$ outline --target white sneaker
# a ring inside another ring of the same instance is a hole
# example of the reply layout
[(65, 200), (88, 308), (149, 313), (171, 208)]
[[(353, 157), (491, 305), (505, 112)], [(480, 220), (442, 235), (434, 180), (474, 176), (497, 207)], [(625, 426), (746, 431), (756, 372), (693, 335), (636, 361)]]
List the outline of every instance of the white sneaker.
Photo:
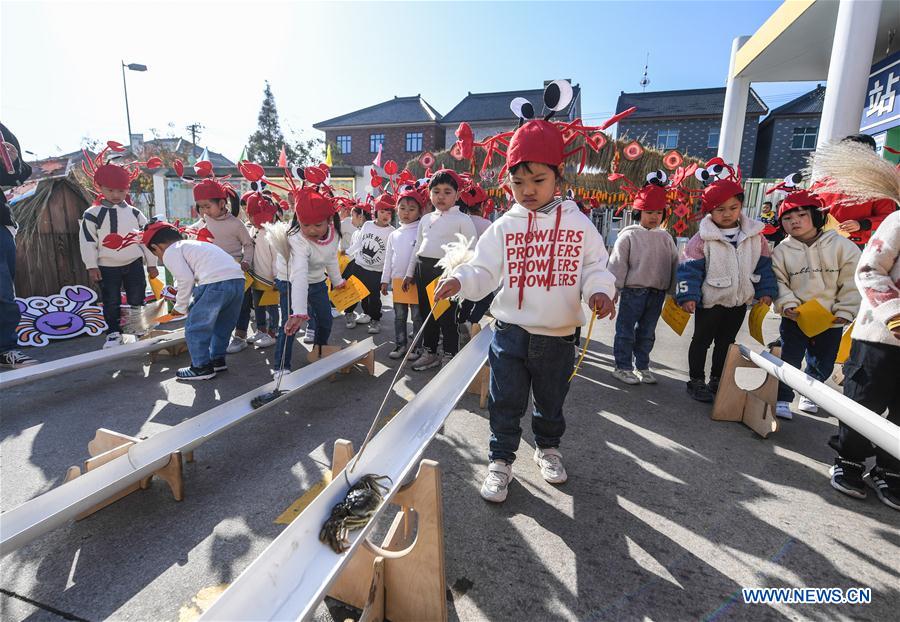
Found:
[(255, 344), (265, 333), (261, 331), (259, 331), (250, 336), (246, 337), (246, 342), (249, 344)]
[(613, 377), (622, 382), (629, 385), (635, 385), (640, 384), (641, 380), (636, 376), (634, 372), (630, 370), (616, 369), (611, 373)]
[(436, 353), (425, 352), (412, 367), (413, 370), (418, 371), (423, 371), (442, 366), (442, 357)]
[(380, 321), (374, 319), (369, 325), (367, 332), (369, 334), (376, 334), (380, 333), (381, 328), (380, 327)]
[(331, 314), (333, 318), (335, 318), (339, 317), (344, 314), (343, 313), (335, 308), (333, 306), (331, 309)]
[(798, 409), (803, 412), (811, 414), (816, 414), (819, 409), (817, 404), (811, 400), (804, 396), (801, 396), (799, 400)]
[(782, 419), (788, 420), (792, 420), (793, 416), (790, 406), (791, 406), (790, 402), (784, 401), (778, 401), (776, 404), (775, 416)]
[(363, 314), (359, 314), (356, 316), (356, 320), (357, 324), (367, 324), (371, 321), (371, 317), (364, 313)]
[(284, 376), (290, 374), (292, 370), (283, 369), (285, 370), (272, 370), (272, 375), (274, 380), (277, 381)]
[(345, 325), (347, 329), (352, 329), (357, 326), (357, 322), (354, 314), (351, 313), (346, 315), (346, 321)]
[(648, 384), (657, 384), (657, 380), (654, 374), (648, 369), (644, 370), (636, 370), (634, 373), (641, 383)]
[(307, 328), (302, 342), (306, 344), (313, 344), (315, 341), (315, 329)]
[(482, 498), (490, 502), (499, 503), (505, 501), (508, 493), (508, 485), (512, 477), (512, 472), (511, 465), (499, 460), (495, 460), (490, 463), (487, 475), (483, 482), (480, 493)]
[(233, 354), (239, 352), (243, 350), (247, 347), (247, 340), (236, 337), (232, 337), (229, 344), (226, 349), (226, 354)]
[(549, 483), (556, 484), (560, 484), (567, 481), (567, 474), (562, 463), (561, 454), (558, 449), (552, 448), (542, 449), (536, 447), (533, 459), (540, 467), (542, 477)]
[(116, 347), (122, 345), (123, 343), (122, 335), (118, 332), (113, 332), (108, 334), (106, 340), (103, 345), (101, 349), (108, 349)]
[(264, 333), (257, 333), (256, 337), (255, 346), (258, 349), (263, 349), (274, 345), (276, 341), (275, 337), (263, 332)]

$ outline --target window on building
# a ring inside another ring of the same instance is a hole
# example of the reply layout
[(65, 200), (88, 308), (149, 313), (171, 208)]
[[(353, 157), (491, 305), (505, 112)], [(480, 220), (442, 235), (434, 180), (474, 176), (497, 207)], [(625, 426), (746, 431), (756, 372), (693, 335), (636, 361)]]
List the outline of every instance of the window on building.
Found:
[(383, 132), (378, 134), (370, 134), (370, 153), (376, 153), (381, 146), (382, 148), (384, 141), (384, 136)]
[(657, 149), (664, 149), (668, 150), (677, 148), (678, 145), (679, 129), (663, 129), (658, 130), (657, 141)]
[(415, 132), (413, 133), (406, 133), (406, 152), (418, 152), (422, 151), (423, 137), (423, 132)]
[(717, 149), (719, 144), (720, 128), (710, 128), (708, 135), (708, 139), (707, 148), (712, 149)]
[(352, 149), (352, 143), (351, 136), (347, 135), (341, 136), (336, 136), (336, 142), (338, 149), (341, 154), (350, 154)]
[(794, 128), (792, 138), (791, 149), (798, 150), (811, 150), (815, 148), (818, 128), (814, 127), (802, 127), (800, 128)]

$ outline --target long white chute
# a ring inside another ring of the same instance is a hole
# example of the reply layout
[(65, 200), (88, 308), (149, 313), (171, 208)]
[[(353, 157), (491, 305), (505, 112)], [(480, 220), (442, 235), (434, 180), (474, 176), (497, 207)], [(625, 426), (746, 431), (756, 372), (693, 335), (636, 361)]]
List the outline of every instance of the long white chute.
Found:
[(128, 357), (152, 352), (183, 343), (184, 339), (184, 330), (180, 329), (167, 334), (145, 339), (108, 349), (90, 352), (17, 369), (0, 374), (0, 389), (6, 389), (22, 384), (51, 377), (72, 371), (109, 362)]
[[(200, 618), (208, 622), (216, 620), (297, 620), (311, 615), (342, 568), (361, 544), (375, 521), (375, 517), (363, 528), (350, 534), (351, 544), (347, 552), (339, 555), (318, 539), (319, 532), (334, 505), (343, 499), (348, 487), (343, 474), (335, 474), (331, 483), (312, 502), (262, 553)], [(392, 485), (376, 515), (382, 512), (405, 479), (413, 473), (426, 448), (485, 361), (493, 332), (492, 328), (485, 328), (464, 348), (374, 437), (354, 470), (353, 481), (366, 474), (388, 475)]]
[(374, 348), (373, 339), (369, 338), (283, 377), (281, 388), (285, 394), (254, 410), (250, 404), (252, 398), (269, 392), (276, 386), (274, 381), (244, 394), (153, 436), (131, 447), (128, 453), (111, 461), (0, 515), (0, 555), (8, 553), (72, 519), (82, 512), (146, 477), (167, 463), (171, 453), (191, 450), (211, 438), (236, 424), (281, 402), (297, 391), (333, 374), (363, 357)]

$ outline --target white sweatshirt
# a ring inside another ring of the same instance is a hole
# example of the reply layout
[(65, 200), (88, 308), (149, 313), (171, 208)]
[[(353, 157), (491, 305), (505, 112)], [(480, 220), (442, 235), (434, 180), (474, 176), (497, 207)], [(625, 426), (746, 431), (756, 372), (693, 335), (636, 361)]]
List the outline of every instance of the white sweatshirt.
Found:
[(470, 219), (471, 219), (475, 228), (478, 239), (483, 235), (484, 231), (493, 223), (489, 220), (483, 217), (475, 215), (470, 215)]
[(326, 273), (333, 286), (341, 284), (344, 280), (340, 273), (337, 256), (340, 241), (334, 229), (330, 227), (328, 237), (324, 240), (308, 240), (299, 231), (288, 236), (288, 241), (290, 248), (289, 277), (291, 293), (291, 312), (296, 315), (308, 316), (308, 285), (325, 281)]
[(385, 252), (385, 256), (381, 282), (389, 285), (393, 279), (403, 279), (406, 275), (406, 270), (414, 251), (420, 222), (416, 221), (408, 224), (403, 224), (389, 235)]
[(358, 229), (352, 222), (352, 217), (349, 216), (340, 221), (341, 233), (340, 250), (347, 253), (351, 245), (353, 235)]
[(174, 276), (177, 293), (173, 310), (178, 313), (186, 313), (194, 285), (204, 285), (234, 279), (244, 280), (244, 274), (239, 264), (226, 252), (214, 244), (192, 240), (183, 240), (174, 243), (165, 250), (163, 257), (165, 268)]
[[(429, 258), (438, 259), (444, 257), (443, 245), (457, 242), (456, 234), (460, 233), (470, 240), (477, 238), (477, 233), (471, 218), (459, 210), (457, 205), (444, 212), (436, 210), (423, 216), (418, 231), (415, 252), (411, 258), (405, 276), (412, 277), (415, 271), (416, 258), (420, 256)], [(471, 300), (480, 300), (480, 296)]]
[(157, 266), (157, 258), (141, 244), (129, 245), (117, 251), (102, 245), (104, 239), (111, 234), (125, 235), (146, 225), (148, 219), (138, 209), (124, 202), (113, 204), (104, 200), (101, 205), (92, 206), (85, 211), (80, 222), (80, 233), (79, 238), (81, 255), (86, 268), (91, 269), (101, 266), (108, 267), (118, 267), (127, 265), (143, 257), (147, 266)]
[(276, 268), (275, 263), (275, 257), (276, 253), (269, 239), (268, 232), (264, 229), (258, 229), (252, 228), (250, 233), (254, 243), (254, 252), (252, 262), (252, 270), (260, 278), (270, 282), (274, 282)]
[[(500, 321), (518, 325), (530, 333), (553, 336), (568, 336), (586, 321), (580, 301), (588, 302), (592, 294), (601, 293), (612, 298), (615, 294), (615, 278), (607, 268), (608, 255), (601, 236), (590, 220), (580, 212), (575, 202), (567, 200), (548, 213), (532, 211), (515, 204), (485, 232), (476, 245), (474, 259), (457, 267), (452, 274), (461, 284), (461, 297), (468, 300), (480, 300), (501, 286), (491, 306), (491, 314)], [(556, 226), (558, 210), (562, 210), (558, 230)], [(533, 233), (532, 240), (526, 236), (530, 226)]]
[(383, 227), (379, 226), (373, 221), (367, 221), (353, 237), (353, 242), (347, 254), (353, 257), (358, 267), (381, 273), (384, 263), (388, 237), (396, 228), (390, 225)]

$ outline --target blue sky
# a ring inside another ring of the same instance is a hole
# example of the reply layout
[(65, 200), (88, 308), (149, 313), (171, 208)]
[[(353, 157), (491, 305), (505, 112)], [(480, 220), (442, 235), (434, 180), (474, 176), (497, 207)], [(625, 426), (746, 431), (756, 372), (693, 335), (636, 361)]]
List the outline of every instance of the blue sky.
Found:
[[(612, 114), (620, 91), (638, 91), (646, 55), (650, 52), (649, 91), (724, 86), (732, 38), (754, 32), (781, 3), (761, 0), (749, 2), (582, 2), (421, 3), (153, 2), (4, 2), (0, 6), (0, 118), (17, 134), (24, 148), (42, 157), (79, 149), (82, 137), (125, 142), (126, 128), (120, 59), (150, 66), (146, 73), (127, 73), (133, 132), (188, 135), (184, 126), (197, 121), (206, 127), (200, 142), (235, 159), (255, 126), (265, 79), (272, 84), (283, 126), (318, 137), (312, 123), (391, 98), (419, 93), (443, 114), (468, 93), (539, 88), (544, 79), (569, 78), (583, 86), (582, 112), (586, 120), (599, 122)], [(815, 86), (809, 82), (753, 85), (770, 107), (775, 107)]]

